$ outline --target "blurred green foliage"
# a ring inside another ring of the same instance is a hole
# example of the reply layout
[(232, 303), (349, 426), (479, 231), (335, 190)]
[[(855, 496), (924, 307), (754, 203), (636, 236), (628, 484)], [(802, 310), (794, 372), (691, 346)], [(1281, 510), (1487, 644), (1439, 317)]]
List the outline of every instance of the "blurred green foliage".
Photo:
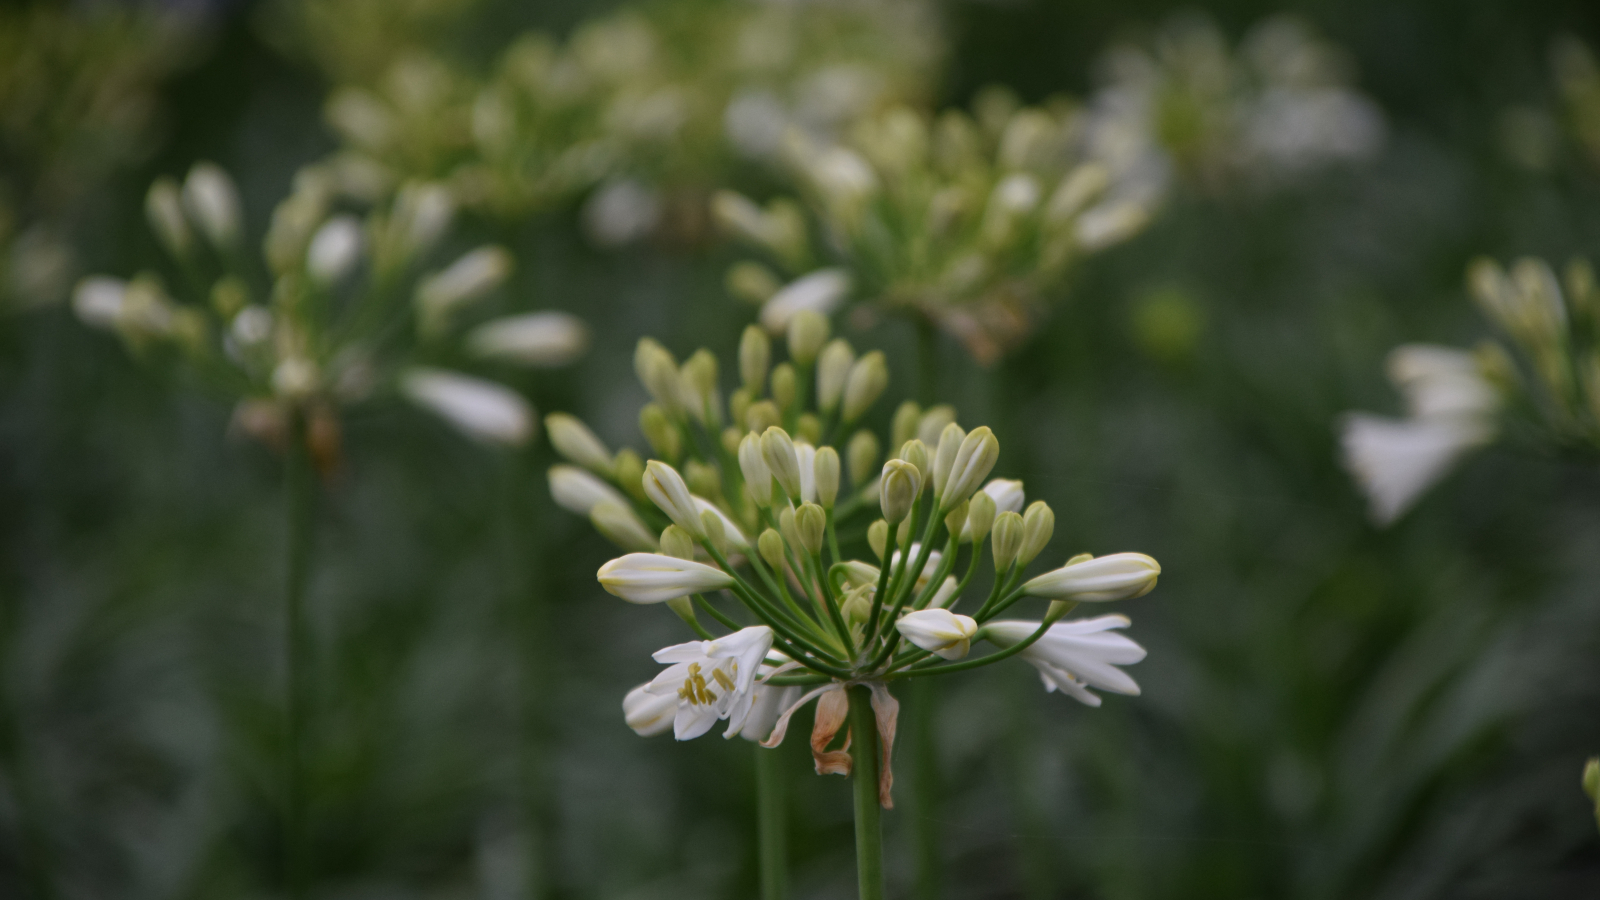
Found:
[[(1344, 409), (1394, 409), (1381, 361), (1392, 346), (1416, 339), (1466, 345), (1483, 332), (1462, 280), (1470, 258), (1591, 254), (1600, 233), (1600, 178), (1572, 115), (1572, 57), (1552, 74), (1550, 42), (1566, 34), (1600, 47), (1600, 12), (1582, 2), (1228, 2), (1205, 9), (1235, 42), (1268, 14), (1296, 12), (1349, 54), (1358, 87), (1384, 111), (1389, 140), (1370, 163), (1326, 169), (1269, 192), (1178, 181), (1162, 214), (1138, 237), (1083, 264), (1032, 337), (991, 369), (977, 369), (953, 340), (941, 341), (933, 393), (1001, 436), (1003, 469), (1059, 515), (1050, 557), (1135, 548), (1161, 559), (1166, 577), (1138, 612), (1143, 696), (1084, 710), (1040, 691), (1026, 667), (999, 667), (906, 704), (933, 731), (943, 800), (931, 825), (904, 809), (888, 815), (891, 891), (909, 894), (911, 830), (931, 826), (942, 839), (943, 897), (1584, 897), (1600, 888), (1593, 807), (1577, 786), (1584, 759), (1600, 748), (1600, 482), (1592, 463), (1513, 443), (1477, 456), (1389, 531), (1374, 530), (1336, 453), (1335, 419)], [(546, 449), (490, 454), (409, 407), (356, 409), (343, 424), (345, 465), (321, 493), (309, 611), (315, 690), (309, 728), (314, 874), (324, 897), (745, 897), (755, 890), (752, 777), (743, 743), (640, 741), (622, 724), (620, 697), (655, 670), (647, 654), (682, 635), (669, 612), (623, 608), (592, 577), (611, 548), (545, 496)], [(282, 462), (264, 447), (228, 438), (229, 412), (176, 367), (142, 365), (58, 305), (7, 314), (0, 338), (0, 897), (264, 897), (281, 893)], [(159, 253), (141, 215), (147, 185), (209, 157), (238, 173), (253, 241), (297, 168), (337, 149), (321, 112), (332, 86), (380, 79), (387, 51), (447, 36), (481, 71), (526, 27), (564, 35), (605, 5), (406, 4), (455, 24), (360, 25), (393, 5), (285, 0), (210, 8), (211, 48), (158, 91), (168, 115), (154, 154), (100, 177), (94, 218), (73, 245), (94, 268), (132, 272)], [(702, 345), (729, 352), (753, 313), (725, 296), (733, 249), (661, 240), (599, 250), (574, 227), (580, 190), (540, 212), (468, 222), (459, 249), (494, 240), (519, 257), (507, 295), (582, 316), (595, 331), (591, 354), (570, 371), (505, 377), (541, 409), (577, 411), (613, 446), (635, 442), (639, 389), (626, 362), (645, 334), (682, 356)], [(1177, 6), (1145, 0), (1119, 4), (946, 4), (939, 105), (963, 105), (994, 82), (1035, 103), (1061, 91), (1092, 97), (1100, 53), (1121, 41), (1150, 41)], [(799, 747), (789, 746), (795, 896), (846, 897), (853, 878), (846, 783), (811, 775)], [(910, 328), (893, 320), (843, 330), (858, 347), (883, 347), (896, 374), (882, 410), (904, 398), (917, 367)], [(328, 21), (367, 45), (360, 56), (293, 36)], [(12, 154), (3, 160), (14, 203), (46, 182)], [(734, 168), (732, 185), (765, 196), (776, 176)], [(0, 120), (25, 109), (0, 90)]]

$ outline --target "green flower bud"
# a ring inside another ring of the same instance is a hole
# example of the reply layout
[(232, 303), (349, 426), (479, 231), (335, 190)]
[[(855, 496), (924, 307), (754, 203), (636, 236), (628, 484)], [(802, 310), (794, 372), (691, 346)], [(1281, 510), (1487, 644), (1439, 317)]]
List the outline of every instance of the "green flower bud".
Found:
[(908, 400), (902, 403), (892, 418), (890, 447), (900, 447), (906, 442), (916, 437), (917, 427), (921, 417), (921, 408), (913, 401)]
[(617, 453), (614, 459), (614, 476), (619, 484), (634, 498), (642, 502), (648, 501), (643, 489), (641, 480), (644, 473), (645, 463), (638, 453), (629, 448), (625, 448)]
[(759, 436), (769, 428), (781, 425), (782, 416), (778, 406), (770, 400), (764, 400), (751, 404), (746, 412), (744, 420), (747, 430)]
[(695, 555), (695, 539), (690, 533), (676, 525), (669, 525), (661, 534), (660, 544), (662, 554), (680, 559), (693, 560)]
[(845, 384), (843, 399), (842, 422), (853, 422), (866, 412), (876, 401), (887, 387), (889, 375), (884, 355), (881, 351), (873, 351), (859, 358), (851, 368)]
[(794, 367), (789, 363), (783, 363), (773, 368), (771, 375), (771, 382), (770, 389), (772, 400), (781, 412), (787, 412), (794, 407), (798, 395), (797, 388), (797, 378)]
[(801, 484), (797, 455), (791, 437), (781, 428), (774, 426), (762, 433), (761, 446), (762, 457), (773, 477), (790, 500), (795, 503), (800, 502)]
[(826, 532), (826, 514), (822, 507), (814, 503), (806, 503), (801, 505), (795, 514), (795, 528), (801, 544), (808, 554), (815, 556), (821, 552)]
[(877, 436), (864, 428), (853, 435), (847, 447), (847, 455), (851, 484), (858, 489), (863, 488), (876, 471), (879, 457), (880, 449)]
[(656, 402), (670, 412), (679, 412), (682, 406), (682, 392), (679, 383), (678, 365), (672, 354), (656, 341), (647, 337), (640, 340), (636, 348), (634, 364), (637, 377)]
[(680, 371), (680, 385), (687, 403), (689, 413), (698, 421), (704, 423), (709, 420), (714, 423), (720, 423), (720, 393), (718, 389), (718, 368), (715, 356), (703, 348), (694, 353), (683, 365)]
[(885, 462), (880, 482), (880, 505), (885, 519), (891, 524), (897, 524), (907, 519), (921, 489), (921, 471), (912, 463), (897, 459)]
[(998, 440), (987, 426), (982, 426), (969, 433), (963, 440), (955, 456), (944, 494), (940, 501), (947, 507), (964, 501), (979, 489), (993, 468), (998, 458), (999, 448)]
[(936, 446), (945, 426), (956, 421), (956, 412), (953, 406), (947, 405), (939, 405), (926, 410), (919, 419), (915, 436), (930, 446)]
[(817, 373), (817, 407), (823, 414), (832, 414), (841, 401), (850, 373), (855, 361), (855, 353), (849, 342), (841, 337), (826, 343), (818, 358)]
[(250, 291), (248, 285), (237, 276), (228, 275), (218, 280), (213, 286), (210, 297), (212, 307), (224, 320), (230, 320), (250, 303)]
[(821, 422), (815, 414), (805, 413), (797, 417), (795, 437), (801, 440), (814, 445), (820, 443), (821, 433)]
[(668, 462), (676, 463), (681, 452), (681, 434), (665, 408), (660, 403), (650, 403), (641, 408), (639, 426), (657, 456)]
[(966, 529), (962, 534), (962, 540), (970, 540), (977, 547), (984, 541), (993, 525), (997, 514), (997, 508), (994, 500), (986, 491), (977, 491), (967, 503)]
[(887, 548), (889, 525), (883, 518), (873, 522), (869, 527), (867, 533), (867, 540), (872, 551), (880, 561), (884, 560)]
[(927, 445), (916, 438), (902, 445), (896, 457), (914, 465), (922, 479), (919, 486), (923, 489), (929, 487), (928, 480), (925, 476), (930, 470), (930, 454)]
[(992, 549), (997, 573), (1006, 573), (1015, 562), (1021, 547), (1023, 534), (1023, 523), (1022, 516), (1014, 512), (1007, 511), (999, 514), (994, 521), (992, 529)]
[(725, 287), (732, 296), (756, 305), (762, 304), (781, 288), (781, 281), (765, 266), (755, 261), (742, 261), (730, 267), (725, 277)]
[(755, 325), (749, 325), (743, 332), (739, 347), (739, 362), (742, 385), (752, 397), (759, 397), (763, 391), (771, 359), (771, 342), (765, 331)]
[(869, 598), (873, 591), (873, 587), (862, 587), (847, 592), (840, 609), (841, 615), (849, 628), (857, 628), (863, 625), (870, 616), (872, 603)]
[(948, 533), (952, 535), (959, 535), (967, 520), (969, 513), (969, 503), (963, 503), (945, 515), (944, 523)]
[(1025, 566), (1032, 562), (1047, 545), (1053, 533), (1055, 522), (1055, 515), (1049, 506), (1043, 501), (1036, 501), (1027, 508), (1023, 518), (1023, 540), (1018, 556), (1019, 565)]
[(683, 471), (684, 480), (692, 493), (704, 498), (715, 499), (721, 495), (721, 475), (716, 466), (689, 459), (685, 464)]
[(686, 622), (692, 623), (696, 621), (696, 616), (693, 605), (693, 597), (685, 595), (665, 601), (665, 605)]
[(1045, 618), (1045, 622), (1052, 623), (1058, 621), (1078, 607), (1079, 602), (1074, 600), (1052, 600), (1048, 606)]
[(803, 546), (798, 529), (796, 512), (793, 507), (784, 507), (778, 515), (778, 529), (788, 547), (797, 554), (801, 552)]
[(729, 551), (729, 544), (725, 525), (721, 516), (711, 510), (707, 509), (701, 511), (701, 521), (708, 541), (725, 559)]
[(809, 366), (815, 361), (823, 345), (829, 337), (830, 327), (827, 319), (819, 313), (811, 310), (800, 310), (788, 323), (788, 347), (790, 359), (799, 366)]
[(601, 441), (580, 419), (564, 413), (553, 413), (545, 416), (545, 426), (551, 444), (558, 453), (571, 462), (607, 477), (614, 475), (613, 456)]
[(784, 540), (778, 532), (771, 528), (766, 528), (757, 540), (758, 551), (764, 562), (778, 573), (784, 572)]
[(911, 540), (911, 520), (908, 518), (899, 523), (896, 529), (895, 544), (899, 547), (908, 547)]
[(737, 450), (737, 457), (749, 497), (758, 507), (765, 507), (771, 504), (772, 498), (773, 479), (762, 454), (762, 438), (755, 434), (747, 434), (741, 440)]
[(840, 460), (837, 452), (832, 446), (824, 446), (817, 449), (813, 463), (814, 483), (818, 500), (822, 507), (831, 510), (835, 505), (840, 483)]
[(1582, 782), (1584, 791), (1597, 805), (1597, 813), (1600, 813), (1600, 757), (1591, 757), (1586, 763), (1583, 771)]
[[(729, 398), (729, 409), (731, 421), (737, 424), (746, 423), (749, 409), (755, 401), (754, 396), (747, 388), (741, 387), (732, 392)], [(740, 434), (744, 434), (741, 429)]]
[(958, 424), (951, 422), (944, 427), (938, 438), (934, 460), (932, 476), (935, 496), (942, 499), (951, 469), (960, 446), (965, 437), (965, 432)]
[(193, 235), (183, 209), (179, 188), (171, 177), (162, 177), (152, 184), (146, 196), (145, 212), (150, 226), (166, 250), (175, 257), (184, 258), (193, 246)]
[(590, 511), (589, 516), (591, 523), (600, 534), (624, 550), (631, 552), (657, 552), (659, 548), (657, 536), (650, 530), (633, 510), (620, 503), (607, 501), (596, 504)]

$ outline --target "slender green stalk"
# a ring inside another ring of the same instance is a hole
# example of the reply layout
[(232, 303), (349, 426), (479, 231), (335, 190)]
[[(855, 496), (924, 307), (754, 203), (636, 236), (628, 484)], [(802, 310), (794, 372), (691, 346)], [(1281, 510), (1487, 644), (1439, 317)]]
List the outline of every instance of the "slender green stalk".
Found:
[(286, 882), (291, 900), (305, 900), (311, 888), (306, 808), (305, 749), (310, 683), (306, 666), (309, 640), (304, 609), (314, 540), (315, 494), (316, 488), (303, 413), (295, 413), (285, 469), (287, 524), (285, 602), (286, 706), (286, 796), (284, 831)]
[(788, 893), (786, 805), (780, 755), (776, 749), (767, 749), (753, 744), (757, 786), (758, 832), (761, 900), (786, 900)]
[(859, 900), (884, 900), (884, 886), (882, 852), (881, 809), (879, 802), (879, 739), (869, 688), (858, 685), (848, 688), (854, 807)]
[(933, 734), (936, 710), (936, 693), (933, 680), (917, 679), (911, 683), (909, 694), (908, 754), (912, 761), (911, 796), (913, 807), (911, 815), (915, 877), (914, 896), (920, 900), (937, 900), (941, 892), (943, 874), (941, 870), (939, 854), (939, 816), (940, 778)]

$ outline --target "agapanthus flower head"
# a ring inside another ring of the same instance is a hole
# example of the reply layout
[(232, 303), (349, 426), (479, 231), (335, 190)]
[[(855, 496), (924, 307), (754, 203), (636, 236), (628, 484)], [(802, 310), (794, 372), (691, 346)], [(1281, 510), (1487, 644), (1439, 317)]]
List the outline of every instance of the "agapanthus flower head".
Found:
[[(869, 688), (880, 745), (886, 749), (878, 795), (887, 806), (893, 777), (887, 763), (898, 707), (889, 687), (899, 680), (958, 671), (1020, 655), (1045, 673), (1047, 686), (1098, 705), (1088, 686), (1137, 694), (1133, 681), (1113, 667), (1137, 661), (1144, 652), (1126, 638), (1100, 633), (1128, 625), (1120, 615), (1073, 623), (1062, 619), (1079, 602), (1111, 602), (1140, 596), (1152, 590), (1161, 567), (1145, 554), (1079, 555), (1057, 570), (1028, 579), (1024, 572), (1054, 534), (1054, 512), (1037, 500), (1022, 515), (1022, 483), (988, 477), (1000, 461), (1000, 440), (987, 426), (964, 430), (949, 407), (901, 406), (889, 437), (902, 439), (897, 455), (878, 471), (854, 464), (849, 489), (842, 488), (837, 439), (852, 429), (822, 390), (801, 392), (801, 386), (837, 378), (822, 371), (830, 354), (841, 360), (849, 348), (810, 354), (801, 335), (802, 359), (779, 364), (794, 373), (793, 397), (756, 399), (771, 352), (760, 329), (747, 333), (741, 347), (740, 386), (702, 418), (655, 401), (661, 426), (681, 436), (679, 461), (654, 459), (626, 473), (641, 482), (637, 490), (613, 482), (624, 467), (562, 465), (551, 469), (552, 489), (563, 506), (610, 520), (602, 532), (624, 547), (644, 543), (635, 520), (660, 527), (659, 552), (634, 551), (603, 564), (597, 577), (606, 590), (634, 603), (666, 603), (703, 638), (656, 654), (670, 668), (623, 700), (625, 719), (641, 735), (664, 732), (670, 721), (678, 739), (692, 738), (727, 720), (727, 732), (778, 745), (796, 709), (818, 703), (811, 743), (817, 772), (851, 772), (851, 755), (836, 748), (851, 686)], [(671, 391), (667, 350), (652, 342), (641, 345), (639, 372), (661, 398)], [(553, 443), (576, 463), (602, 461), (592, 442), (569, 436)], [(1044, 600), (1042, 621), (1023, 624), (995, 621), (1014, 604)], [(981, 567), (994, 575), (984, 591), (972, 597), (967, 589)], [(726, 607), (732, 603), (760, 625), (740, 628)], [(701, 613), (734, 631), (716, 638), (701, 623)], [(772, 404), (779, 421), (748, 415), (760, 402)], [(973, 657), (973, 644), (988, 640), (997, 650)], [(623, 518), (617, 502), (628, 496), (632, 515)], [(803, 407), (802, 395), (820, 404), (814, 413)], [(934, 473), (947, 469), (942, 491)]]

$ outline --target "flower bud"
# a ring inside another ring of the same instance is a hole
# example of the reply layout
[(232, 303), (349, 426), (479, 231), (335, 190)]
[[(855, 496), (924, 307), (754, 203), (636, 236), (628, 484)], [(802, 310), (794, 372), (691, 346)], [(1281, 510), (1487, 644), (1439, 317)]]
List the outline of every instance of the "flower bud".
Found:
[(922, 414), (919, 405), (909, 400), (902, 403), (897, 409), (892, 419), (890, 447), (900, 447), (906, 442), (916, 437), (917, 427)]
[(1596, 803), (1597, 815), (1600, 815), (1600, 757), (1592, 757), (1586, 761), (1582, 776), (1582, 784), (1584, 792)]
[(748, 388), (741, 387), (730, 393), (728, 405), (731, 419), (737, 429), (737, 436), (741, 437), (747, 429), (740, 427), (746, 422), (749, 409), (755, 401), (754, 397)]
[(676, 462), (680, 455), (682, 438), (681, 434), (662, 405), (658, 403), (647, 403), (640, 411), (639, 426), (656, 455), (669, 462)]
[[(533, 438), (537, 425), (532, 409), (521, 395), (499, 384), (443, 370), (415, 366), (401, 377), (401, 391), (411, 401), (443, 418), (469, 437), (482, 442), (511, 446), (524, 445)], [(274, 373), (274, 385), (283, 396), (301, 395), (315, 385), (317, 377), (314, 364), (302, 358), (292, 357), (283, 361)]]
[(937, 446), (939, 440), (946, 426), (956, 421), (956, 412), (953, 406), (942, 404), (924, 411), (917, 424), (915, 437), (931, 447)]
[[(761, 325), (774, 335), (792, 326), (794, 319), (803, 314), (826, 316), (836, 309), (850, 291), (851, 281), (848, 275), (840, 269), (823, 269), (798, 278), (776, 291), (764, 304), (759, 315)], [(825, 332), (815, 345), (819, 348), (827, 336)]]
[(847, 455), (851, 484), (857, 489), (863, 488), (876, 471), (879, 455), (879, 443), (877, 437), (870, 430), (862, 429), (853, 435), (847, 447)]
[(641, 481), (644, 471), (644, 462), (638, 453), (629, 448), (625, 448), (614, 455), (613, 474), (616, 480), (630, 495), (641, 501), (647, 500)]
[(881, 562), (884, 558), (887, 548), (889, 525), (883, 518), (873, 522), (868, 528), (867, 537), (870, 549)]
[(1160, 573), (1160, 565), (1149, 556), (1137, 553), (1119, 553), (1075, 562), (1034, 578), (1023, 585), (1022, 591), (1030, 596), (1093, 602), (1114, 601), (1142, 596), (1154, 588)]
[(338, 284), (351, 273), (359, 262), (364, 239), (360, 224), (352, 215), (334, 216), (321, 226), (313, 236), (306, 252), (306, 271), (313, 281), (324, 287)]
[(650, 685), (646, 682), (627, 692), (623, 701), (625, 724), (642, 737), (651, 737), (672, 731), (679, 701), (678, 697), (672, 693), (659, 694), (651, 693), (648, 689)]
[(715, 550), (725, 558), (729, 551), (729, 539), (727, 528), (721, 515), (717, 511), (704, 508), (701, 512), (701, 521), (707, 540)]
[[(423, 279), (418, 285), (415, 296), (421, 328), (424, 334), (437, 334), (447, 323), (452, 313), (469, 303), (486, 295), (503, 283), (511, 273), (513, 261), (511, 254), (504, 247), (488, 246), (468, 252), (446, 268)], [(344, 217), (332, 219), (318, 234), (319, 239), (325, 231)], [(311, 251), (317, 250), (318, 240), (313, 238)], [(352, 219), (347, 225), (355, 225)]]
[(1044, 621), (1050, 623), (1058, 621), (1065, 616), (1070, 613), (1080, 605), (1077, 600), (1053, 600), (1048, 605)]
[(832, 446), (824, 446), (816, 450), (813, 466), (813, 479), (818, 501), (824, 509), (832, 509), (835, 505), (840, 483), (840, 460), (837, 452)]
[(162, 177), (153, 183), (146, 196), (145, 213), (150, 226), (165, 249), (175, 257), (185, 257), (193, 246), (193, 236), (184, 212), (177, 184), (169, 177)]
[(558, 453), (571, 462), (606, 476), (611, 476), (614, 472), (613, 457), (602, 441), (580, 420), (573, 416), (563, 413), (553, 413), (545, 416), (545, 426), (551, 444)]
[(698, 422), (705, 423), (709, 419), (714, 423), (720, 423), (720, 393), (718, 387), (718, 368), (715, 356), (703, 348), (694, 353), (684, 364), (679, 372), (680, 384), (689, 412)]
[(896, 457), (905, 461), (916, 467), (919, 474), (923, 476), (920, 486), (923, 490), (930, 486), (925, 476), (931, 470), (930, 455), (927, 445), (918, 439), (913, 439), (902, 445)]
[(957, 424), (952, 422), (945, 425), (938, 438), (937, 442), (932, 474), (935, 497), (943, 499), (947, 482), (956, 456), (965, 437), (965, 431)]
[(730, 267), (725, 277), (724, 284), (729, 293), (739, 299), (758, 305), (764, 304), (782, 287), (781, 283), (768, 267), (753, 261), (742, 261)]
[(677, 525), (697, 538), (703, 536), (703, 528), (700, 521), (699, 509), (687, 485), (676, 470), (663, 462), (652, 460), (647, 465), (641, 482), (647, 497)]
[(742, 386), (749, 391), (751, 397), (758, 397), (762, 394), (770, 365), (771, 351), (771, 340), (762, 329), (754, 325), (750, 325), (744, 330), (739, 347), (739, 361)]
[[(585, 470), (570, 465), (558, 464), (548, 469), (548, 481), (552, 500), (563, 509), (579, 515), (590, 515), (594, 507), (602, 503), (609, 503), (626, 508), (627, 500), (608, 483)], [(653, 546), (657, 538), (651, 532), (647, 537)]]
[(826, 343), (818, 357), (817, 374), (817, 407), (823, 414), (832, 414), (841, 401), (847, 381), (855, 361), (855, 353), (849, 342), (841, 337)]
[(610, 501), (603, 501), (594, 505), (589, 512), (590, 522), (601, 535), (626, 551), (635, 552), (655, 552), (659, 547), (658, 540), (634, 511), (621, 503)]
[(696, 621), (696, 614), (694, 610), (692, 597), (685, 596), (666, 600), (665, 605), (683, 620), (691, 623)]
[(912, 463), (898, 459), (885, 462), (880, 481), (880, 504), (885, 520), (891, 524), (897, 524), (907, 519), (921, 489), (921, 471)]
[(736, 455), (740, 444), (746, 432), (736, 426), (730, 425), (721, 432), (720, 439), (723, 450), (731, 457)]
[(697, 593), (727, 588), (734, 584), (733, 578), (720, 570), (706, 565), (661, 554), (633, 553), (608, 562), (599, 569), (597, 579), (606, 591), (634, 603), (656, 603)]
[(782, 416), (779, 408), (773, 401), (764, 400), (751, 404), (745, 415), (744, 423), (748, 431), (759, 435), (765, 432), (768, 428), (781, 425)]
[(1043, 501), (1036, 501), (1028, 507), (1023, 519), (1023, 541), (1018, 557), (1019, 565), (1025, 566), (1032, 562), (1047, 545), (1053, 533), (1055, 525), (1055, 515), (1049, 506)]
[(978, 626), (974, 618), (953, 613), (943, 608), (930, 608), (910, 612), (899, 619), (895, 624), (896, 629), (912, 644), (947, 660), (956, 660), (965, 657), (970, 649), (970, 640), (976, 634)]
[(795, 514), (795, 528), (802, 547), (810, 554), (814, 556), (821, 552), (826, 532), (826, 514), (822, 507), (814, 503), (805, 503), (800, 506)]
[(985, 491), (975, 493), (967, 503), (967, 513), (965, 527), (960, 533), (963, 541), (971, 541), (976, 546), (984, 541), (995, 521), (997, 514), (997, 506), (992, 496)]
[(538, 367), (555, 367), (573, 362), (587, 349), (589, 338), (587, 326), (575, 316), (564, 312), (544, 311), (500, 317), (479, 325), (466, 335), (465, 345), (469, 352), (482, 358)]
[(791, 364), (786, 362), (774, 367), (771, 374), (770, 393), (773, 401), (780, 412), (787, 412), (794, 407), (797, 397), (797, 378), (795, 370)]
[(884, 355), (881, 351), (873, 351), (858, 359), (850, 370), (844, 389), (841, 420), (848, 423), (856, 420), (872, 406), (887, 387), (889, 377)]
[(683, 474), (685, 481), (693, 494), (703, 497), (718, 497), (721, 492), (721, 481), (720, 472), (715, 466), (691, 459), (685, 463)]
[(854, 628), (861, 626), (870, 618), (872, 588), (862, 587), (847, 592), (840, 607), (841, 616), (849, 627)]
[(762, 456), (772, 476), (779, 486), (792, 502), (799, 503), (801, 498), (801, 480), (797, 454), (790, 436), (781, 428), (775, 426), (767, 429), (761, 436), (761, 446)]
[(821, 423), (817, 416), (811, 413), (803, 413), (796, 419), (795, 438), (814, 445), (820, 443), (821, 433)]
[(762, 437), (755, 434), (747, 434), (741, 439), (737, 452), (737, 457), (749, 497), (758, 507), (765, 507), (771, 504), (773, 480), (762, 454)]
[(190, 217), (214, 247), (224, 250), (232, 249), (240, 239), (240, 204), (236, 187), (225, 171), (213, 163), (201, 162), (193, 166), (185, 180), (182, 190), (182, 200)]
[(980, 486), (993, 468), (998, 458), (999, 448), (998, 441), (987, 426), (982, 426), (969, 433), (963, 440), (954, 459), (942, 502), (947, 507), (968, 499)]
[(778, 529), (785, 542), (792, 551), (799, 553), (803, 546), (797, 526), (796, 513), (794, 507), (786, 507), (778, 514)]
[(827, 320), (822, 314), (809, 310), (802, 310), (791, 319), (788, 325), (788, 347), (790, 359), (799, 366), (809, 366), (815, 361), (823, 345), (828, 339), (830, 328)]
[(1014, 512), (1004, 512), (997, 516), (992, 527), (992, 550), (997, 574), (1002, 574), (1008, 571), (1015, 562), (1021, 547), (1023, 530), (1022, 516)]
[(851, 560), (843, 563), (843, 570), (847, 584), (852, 588), (869, 587), (875, 587), (881, 574), (880, 568), (858, 560)]
[(784, 541), (780, 534), (772, 528), (766, 528), (757, 540), (758, 552), (767, 565), (778, 572), (782, 572), (784, 567)]
[(694, 560), (696, 546), (694, 537), (688, 532), (676, 525), (669, 525), (662, 533), (660, 539), (660, 552), (665, 555), (686, 560)]
[(959, 535), (965, 525), (969, 512), (969, 504), (964, 502), (946, 515), (944, 521), (945, 527), (949, 535)]
[(676, 361), (672, 354), (657, 342), (647, 337), (640, 340), (636, 348), (634, 363), (636, 375), (655, 401), (668, 411), (676, 412), (681, 409), (682, 392), (678, 382), (679, 376)]

